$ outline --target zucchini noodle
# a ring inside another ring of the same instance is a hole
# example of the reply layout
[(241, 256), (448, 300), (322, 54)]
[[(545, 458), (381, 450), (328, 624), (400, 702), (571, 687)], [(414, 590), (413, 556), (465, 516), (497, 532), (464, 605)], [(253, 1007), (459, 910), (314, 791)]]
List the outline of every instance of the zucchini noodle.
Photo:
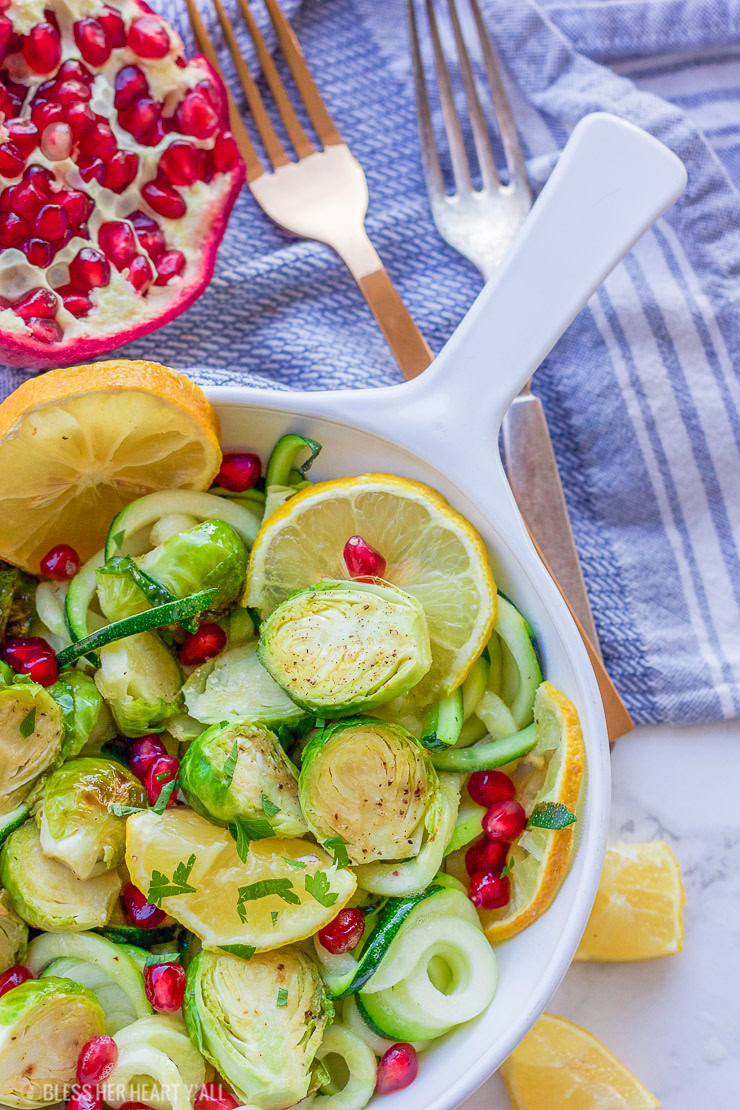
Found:
[(339, 1056), (344, 1061), (348, 1074), (346, 1082), (341, 1089), (328, 1093), (318, 1092), (313, 1105), (313, 1110), (362, 1110), (371, 1098), (375, 1089), (377, 1067), (375, 1054), (371, 1048), (353, 1032), (343, 1026), (334, 1024), (327, 1029), (316, 1055), (317, 1060), (324, 1060), (331, 1056)]

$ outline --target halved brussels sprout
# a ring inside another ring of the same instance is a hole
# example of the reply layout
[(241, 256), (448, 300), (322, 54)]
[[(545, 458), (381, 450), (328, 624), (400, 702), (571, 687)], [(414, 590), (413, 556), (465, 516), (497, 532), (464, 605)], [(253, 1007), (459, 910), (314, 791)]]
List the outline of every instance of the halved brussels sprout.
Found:
[(8, 686), (0, 681), (0, 814), (8, 814), (24, 800), (41, 774), (57, 762), (60, 757), (64, 734), (62, 710), (49, 692), (39, 685), (26, 682), (14, 682)]
[(371, 709), (411, 690), (431, 667), (430, 639), (424, 610), (416, 599), (393, 586), (354, 581), (322, 583), (295, 593), (278, 606), (260, 628), (259, 655), (268, 671), (296, 703), (324, 717), (335, 717)]
[(268, 1110), (291, 1106), (306, 1096), (312, 1084), (311, 1070), (326, 1026), (333, 1017), (333, 1007), (326, 994), (316, 964), (298, 948), (288, 947), (254, 956), (248, 961), (229, 955), (201, 952), (188, 969), (184, 1013), (190, 1036), (243, 1102)]
[(10, 968), (24, 961), (28, 939), (28, 928), (26, 924), (18, 915), (13, 908), (10, 898), (6, 890), (0, 890), (0, 975)]
[(34, 600), (37, 582), (32, 576), (0, 560), (0, 640), (9, 637), (26, 637), (30, 634), (33, 621), (36, 614)]
[(67, 979), (51, 977), (26, 981), (0, 997), (0, 1104), (27, 1110), (56, 1103), (66, 1099), (76, 1082), (76, 1065), (80, 1050), (87, 1041), (104, 1032), (103, 1010), (92, 992), (79, 984)]
[(70, 668), (63, 671), (56, 682), (49, 688), (49, 692), (57, 702), (62, 710), (64, 725), (64, 736), (62, 746), (62, 758), (69, 759), (80, 754), (86, 745), (102, 743), (115, 735), (115, 728), (110, 711), (91, 677), (79, 670)]
[(181, 785), (189, 804), (201, 815), (220, 825), (228, 825), (238, 818), (259, 823), (263, 828), (263, 834), (284, 837), (302, 836), (307, 830), (299, 805), (296, 772), (274, 733), (259, 725), (235, 725), (217, 724), (208, 729), (189, 746), (180, 766)]
[(372, 861), (405, 859), (415, 855), (420, 849), (426, 813), (438, 790), (438, 778), (429, 756), (414, 736), (399, 725), (368, 717), (335, 722), (313, 735), (304, 751), (299, 781), (299, 793), (302, 810), (310, 829), (321, 842), (338, 835), (345, 841), (350, 861), (356, 865)]
[[(219, 591), (211, 609), (218, 611), (226, 608), (240, 596), (246, 575), (247, 549), (242, 539), (231, 525), (222, 520), (208, 520), (170, 537), (146, 554), (135, 558), (133, 562), (177, 598), (183, 598), (195, 592), (216, 587)], [(133, 579), (131, 573), (108, 564), (96, 571), (98, 594), (101, 609), (110, 621), (118, 620), (149, 608), (151, 603)]]
[(111, 812), (111, 805), (146, 807), (147, 795), (141, 783), (119, 763), (100, 758), (84, 757), (67, 762), (53, 772), (44, 784), (43, 805), (39, 816), (41, 848), (46, 855), (67, 865), (79, 879), (89, 879), (118, 866), (124, 860), (126, 817)]
[(111, 913), (121, 889), (122, 881), (118, 871), (108, 871), (94, 878), (81, 880), (64, 864), (48, 857), (42, 852), (39, 832), (34, 821), (28, 821), (8, 837), (0, 852), (0, 880), (8, 892), (14, 909), (32, 927), (50, 932), (79, 932), (105, 925)]
[(264, 667), (257, 654), (258, 647), (256, 639), (224, 652), (195, 669), (183, 685), (183, 696), (190, 715), (207, 725), (223, 721), (235, 723), (259, 723), (270, 727), (283, 723), (292, 724), (305, 718), (305, 712), (289, 698)]
[(179, 665), (159, 636), (152, 632), (142, 632), (107, 645), (100, 650), (100, 668), (95, 675), (96, 686), (108, 703), (119, 730), (126, 736), (136, 737), (164, 730), (168, 721), (182, 712), (181, 686), (182, 676)]

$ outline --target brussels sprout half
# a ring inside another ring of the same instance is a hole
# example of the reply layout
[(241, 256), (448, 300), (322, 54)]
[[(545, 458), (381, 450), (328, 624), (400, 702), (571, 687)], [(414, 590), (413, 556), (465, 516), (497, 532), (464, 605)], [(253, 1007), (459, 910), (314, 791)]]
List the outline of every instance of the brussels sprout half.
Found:
[(294, 837), (303, 835), (307, 829), (300, 810), (296, 772), (274, 733), (259, 725), (234, 725), (218, 724), (207, 729), (189, 747), (180, 765), (181, 787), (192, 809), (219, 825), (228, 825), (238, 818), (251, 822), (258, 822), (263, 836)]
[(292, 725), (306, 718), (305, 712), (289, 698), (264, 667), (257, 654), (258, 647), (256, 639), (224, 652), (217, 657), (196, 668), (185, 682), (182, 692), (190, 715), (206, 725), (224, 721), (235, 723), (258, 723), (271, 727), (284, 723)]
[(298, 948), (288, 947), (254, 956), (247, 962), (235, 956), (201, 952), (188, 968), (184, 1011), (186, 1024), (192, 1039), (244, 1103), (258, 1106), (264, 1110), (279, 1110), (303, 1099), (311, 1088), (311, 1069), (325, 1029), (333, 1016), (333, 1007), (326, 994), (316, 964)]
[(115, 728), (110, 711), (91, 677), (82, 671), (70, 668), (63, 671), (57, 681), (49, 688), (49, 692), (58, 703), (62, 711), (64, 726), (64, 736), (62, 744), (62, 755), (65, 760), (78, 756), (88, 744), (99, 744), (115, 736)]
[(411, 690), (432, 666), (429, 634), (424, 610), (416, 599), (393, 586), (354, 581), (322, 583), (295, 593), (278, 606), (260, 628), (259, 655), (267, 670), (296, 703), (323, 717), (336, 717), (373, 708)]
[(62, 710), (49, 692), (39, 685), (27, 682), (20, 682), (7, 685), (0, 681), (0, 814), (7, 814), (24, 800), (41, 774), (59, 760), (64, 734)]
[(0, 975), (10, 968), (24, 961), (28, 939), (28, 928), (26, 924), (18, 915), (13, 908), (8, 892), (0, 889)]
[(438, 777), (429, 756), (413, 735), (400, 726), (381, 720), (367, 717), (335, 722), (314, 735), (304, 750), (299, 782), (299, 793), (302, 810), (310, 829), (321, 842), (338, 835), (345, 841), (350, 861), (356, 865), (373, 861), (406, 859), (418, 853), (424, 829), (424, 817), (438, 790)]
[(114, 805), (145, 807), (147, 803), (146, 793), (141, 783), (119, 763), (100, 758), (84, 757), (67, 762), (53, 772), (44, 784), (43, 805), (39, 818), (41, 847), (45, 855), (66, 864), (80, 880), (89, 879), (117, 866), (124, 860), (126, 816), (116, 816), (109, 808)]
[(84, 880), (78, 879), (65, 864), (47, 857), (42, 851), (39, 832), (34, 821), (28, 821), (8, 837), (0, 852), (0, 880), (8, 893), (15, 911), (32, 927), (50, 932), (78, 932), (104, 926), (107, 922), (123, 884), (118, 871), (108, 871), (96, 877)]
[(169, 720), (182, 712), (181, 688), (182, 676), (178, 663), (160, 638), (154, 632), (142, 632), (104, 646), (100, 651), (100, 668), (95, 675), (96, 686), (108, 703), (119, 730), (126, 736), (136, 737), (164, 730)]

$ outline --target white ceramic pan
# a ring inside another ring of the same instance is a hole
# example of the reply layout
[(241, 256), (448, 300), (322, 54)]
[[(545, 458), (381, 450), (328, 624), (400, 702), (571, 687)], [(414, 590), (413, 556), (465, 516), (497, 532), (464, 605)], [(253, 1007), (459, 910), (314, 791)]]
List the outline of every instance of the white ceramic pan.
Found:
[(381, 1099), (384, 1110), (453, 1110), (498, 1067), (539, 1016), (569, 966), (591, 908), (602, 865), (609, 810), (609, 758), (606, 731), (598, 690), (581, 638), (559, 594), (535, 553), (506, 481), (496, 444), (501, 420), (509, 404), (601, 281), (643, 232), (683, 192), (686, 171), (678, 158), (651, 136), (614, 117), (598, 114), (582, 119), (498, 275), (488, 284), (447, 346), (421, 378), (389, 388), (300, 394), (245, 388), (213, 388), (207, 392), (220, 414), (225, 449), (257, 449), (264, 458), (279, 435), (292, 430), (318, 439), (325, 446), (311, 476), (315, 480), (379, 470), (424, 480), (442, 492), (479, 530), (488, 545), (497, 582), (522, 609), (537, 630), (546, 676), (575, 702), (583, 723), (588, 763), (587, 796), (572, 870), (550, 910), (533, 926), (498, 949), (500, 986), (488, 1013), (459, 1029), (425, 1057), (418, 1079), (409, 1089)]

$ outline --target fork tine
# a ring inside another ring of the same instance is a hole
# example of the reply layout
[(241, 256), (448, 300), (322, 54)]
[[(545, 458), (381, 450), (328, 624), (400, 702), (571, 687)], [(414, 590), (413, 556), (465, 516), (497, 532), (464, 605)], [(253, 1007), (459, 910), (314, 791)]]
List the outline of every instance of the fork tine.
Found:
[(441, 104), (457, 193), (470, 193), (473, 189), (469, 166), (464, 146), (463, 134), (455, 107), (449, 71), (442, 46), (435, 14), (433, 0), (426, 0), (426, 8), (434, 52)]
[(260, 93), (240, 52), (233, 26), (220, 0), (213, 0), (239, 79), (246, 97), (248, 106), (271, 164), (275, 168), (287, 164), (290, 160), (267, 113)]
[(432, 124), (429, 98), (423, 68), (414, 0), (406, 0), (416, 98), (422, 160), (429, 193), (433, 200), (445, 195), (445, 187)]
[(190, 19), (199, 48), (221, 78), (227, 94), (231, 130), (246, 166), (247, 181), (251, 182), (264, 173), (264, 168), (251, 141), (238, 108), (226, 83), (215, 47), (198, 11), (194, 0), (186, 0)]
[(468, 105), (470, 119), (483, 186), (487, 188), (497, 188), (500, 184), (483, 111), (479, 99), (468, 51), (463, 37), (455, 0), (447, 0), (457, 51), (461, 75)]
[[(323, 146), (342, 144), (342, 139), (329, 113), (326, 108), (309, 69), (297, 38), (288, 20), (276, 0), (264, 0), (284, 57), (289, 67), (311, 122)], [(249, 0), (240, 0), (243, 4)]]
[(524, 158), (509, 101), (505, 90), (499, 61), (490, 36), (488, 32), (477, 0), (469, 0), (481, 45), (484, 63), (490, 87), (510, 176), (511, 183), (529, 193), (530, 187)]
[(315, 148), (301, 124), (291, 102), (284, 84), (278, 72), (276, 65), (253, 16), (248, 0), (240, 0), (241, 10), (258, 55), (259, 61), (281, 118), (298, 158), (303, 158), (315, 152)]

